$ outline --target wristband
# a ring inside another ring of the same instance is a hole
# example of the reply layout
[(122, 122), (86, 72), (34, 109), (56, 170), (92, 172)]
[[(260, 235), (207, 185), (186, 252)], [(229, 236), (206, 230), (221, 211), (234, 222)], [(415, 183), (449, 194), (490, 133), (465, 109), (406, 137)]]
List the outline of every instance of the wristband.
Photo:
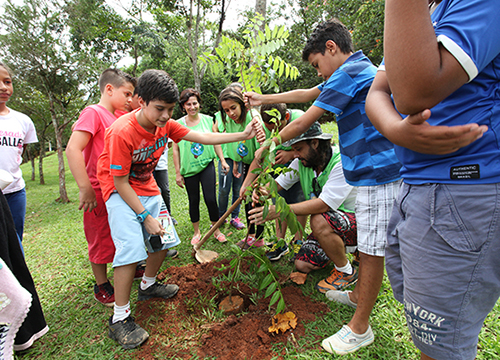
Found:
[(143, 223), (149, 214), (150, 215), (151, 215), (149, 211), (145, 209), (144, 211), (139, 214), (137, 214), (137, 220), (141, 223)]

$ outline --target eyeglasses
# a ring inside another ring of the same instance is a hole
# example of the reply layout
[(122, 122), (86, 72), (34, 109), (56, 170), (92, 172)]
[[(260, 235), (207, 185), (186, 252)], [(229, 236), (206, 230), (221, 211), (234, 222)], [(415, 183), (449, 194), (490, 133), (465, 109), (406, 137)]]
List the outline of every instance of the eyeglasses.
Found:
[(313, 191), (316, 197), (319, 197), (321, 193), (322, 190), (318, 182), (316, 176), (312, 181)]

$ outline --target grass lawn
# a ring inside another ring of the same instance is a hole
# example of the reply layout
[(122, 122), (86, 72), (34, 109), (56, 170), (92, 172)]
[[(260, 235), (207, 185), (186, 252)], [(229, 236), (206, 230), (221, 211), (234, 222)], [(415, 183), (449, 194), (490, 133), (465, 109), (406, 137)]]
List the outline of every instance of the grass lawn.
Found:
[[(107, 322), (112, 313), (112, 308), (105, 308), (93, 299), (93, 277), (88, 260), (86, 243), (83, 231), (82, 214), (78, 209), (78, 189), (67, 166), (66, 171), (67, 190), (71, 201), (68, 205), (55, 202), (58, 197), (57, 157), (52, 153), (44, 162), (46, 185), (42, 186), (30, 180), (31, 169), (28, 163), (22, 166), (27, 185), (27, 195), (28, 201), (24, 240), (26, 259), (37, 287), (50, 331), (27, 352), (16, 354), (15, 359), (133, 359), (136, 350), (125, 351), (107, 337)], [(402, 306), (394, 300), (389, 282), (386, 277), (370, 321), (376, 336), (374, 344), (342, 359), (413, 359), (418, 357), (407, 329)], [(175, 171), (170, 157), (169, 172), (173, 216), (180, 222), (177, 229), (182, 242), (177, 248), (180, 254), (178, 259), (165, 262), (163, 268), (172, 264), (179, 266), (193, 262), (189, 240), (192, 234), (192, 227), (189, 220), (186, 192), (175, 184)], [(500, 307), (498, 302), (493, 311), (487, 318), (480, 339), (477, 359), (500, 359)], [(332, 312), (307, 325), (309, 335), (318, 334), (322, 337), (330, 336), (349, 320), (354, 311), (349, 307), (329, 303)], [(292, 344), (287, 344), (287, 359), (317, 359), (336, 358), (322, 351), (311, 349), (309, 337), (298, 341), (304, 345), (305, 351), (299, 350)], [(313, 288), (315, 283), (328, 275), (328, 269), (311, 276), (303, 287), (304, 294), (319, 300), (326, 299)], [(211, 240), (203, 247), (217, 251), (223, 257), (231, 256), (226, 245)], [(202, 203), (201, 231), (207, 233), (209, 222), (205, 207)], [(228, 241), (235, 243), (245, 234), (234, 230)], [(136, 281), (133, 287), (131, 306), (134, 313), (137, 285)], [(323, 129), (331, 132), (336, 130), (332, 124), (326, 124)], [(290, 267), (289, 262), (281, 261), (278, 266)], [(232, 230), (227, 226), (222, 229), (226, 234)], [(111, 279), (114, 273), (110, 267), (109, 274)]]

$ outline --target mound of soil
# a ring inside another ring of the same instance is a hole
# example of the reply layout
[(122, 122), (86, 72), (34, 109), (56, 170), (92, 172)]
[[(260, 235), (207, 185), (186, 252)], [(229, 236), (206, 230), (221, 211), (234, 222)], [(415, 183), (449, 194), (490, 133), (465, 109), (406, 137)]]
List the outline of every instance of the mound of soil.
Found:
[[(297, 327), (284, 333), (275, 334), (268, 331), (273, 313), (268, 312), (269, 299), (259, 299), (256, 306), (250, 299), (257, 299), (257, 289), (252, 288), (242, 282), (237, 283), (232, 295), (238, 295), (243, 298), (245, 311), (243, 314), (229, 316), (222, 320), (214, 316), (214, 302), (218, 305), (221, 300), (228, 295), (229, 283), (222, 281), (213, 281), (214, 278), (221, 277), (223, 272), (227, 272), (229, 260), (204, 264), (194, 264), (181, 267), (170, 267), (158, 276), (159, 280), (167, 278), (166, 282), (176, 284), (181, 288), (174, 298), (167, 300), (153, 299), (137, 303), (136, 314), (136, 322), (149, 332), (150, 338), (135, 354), (138, 359), (172, 358), (189, 359), (196, 355), (201, 358), (212, 357), (222, 360), (245, 359), (270, 359), (280, 355), (271, 351), (273, 344), (290, 342), (296, 344), (298, 339), (305, 334), (304, 324), (314, 320), (318, 316), (329, 311), (328, 306), (324, 303), (317, 302), (303, 295), (299, 286), (290, 285), (282, 288), (287, 310), (294, 312), (299, 321)], [(242, 266), (242, 273), (250, 271), (251, 258)], [(223, 265), (227, 266), (225, 271), (218, 270)]]

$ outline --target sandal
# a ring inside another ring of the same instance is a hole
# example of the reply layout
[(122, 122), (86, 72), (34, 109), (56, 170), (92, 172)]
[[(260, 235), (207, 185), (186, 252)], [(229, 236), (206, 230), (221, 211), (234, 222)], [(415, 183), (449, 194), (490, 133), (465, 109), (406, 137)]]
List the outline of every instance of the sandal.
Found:
[(218, 234), (220, 235), (214, 235), (215, 238), (221, 243), (227, 242), (227, 240), (224, 234), (220, 233)]
[(194, 245), (198, 243), (201, 239), (202, 238), (198, 235), (196, 235), (192, 237), (191, 241), (191, 245)]

